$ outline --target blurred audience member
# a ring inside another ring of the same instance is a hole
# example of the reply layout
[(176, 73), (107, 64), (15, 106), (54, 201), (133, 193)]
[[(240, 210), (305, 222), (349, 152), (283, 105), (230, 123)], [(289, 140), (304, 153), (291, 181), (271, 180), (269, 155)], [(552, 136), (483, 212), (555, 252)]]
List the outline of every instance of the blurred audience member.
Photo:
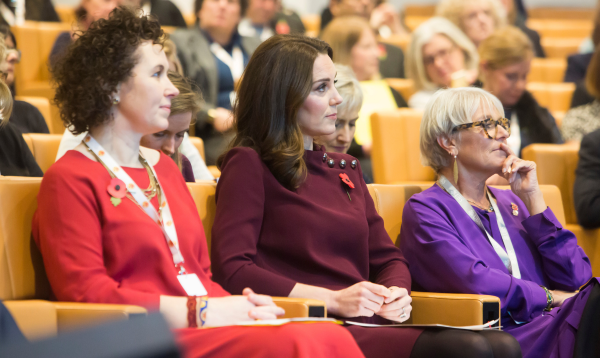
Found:
[(494, 30), (499, 28), (505, 25), (507, 21), (506, 16), (506, 12), (501, 3), (497, 0), (441, 0), (436, 7), (436, 16), (440, 16), (448, 19), (463, 31), (472, 42), (478, 47), (482, 41), (492, 34)]
[[(13, 106), (13, 100), (11, 92), (8, 86), (2, 81), (0, 81), (0, 176), (23, 176), (40, 177), (44, 174), (37, 164), (19, 129), (9, 121)], [(6, 57), (6, 50), (3, 39), (0, 39), (0, 58)]]
[[(60, 22), (60, 19), (53, 5), (51, 0), (25, 0), (25, 20), (51, 22)], [(4, 24), (12, 26), (16, 24), (16, 15), (15, 13), (17, 1), (11, 0), (2, 0), (0, 3), (0, 24)]]
[(578, 223), (586, 229), (600, 228), (600, 128), (582, 136), (579, 152), (579, 159), (576, 171), (576, 179), (574, 185), (573, 196), (577, 217)]
[[(13, 109), (10, 118), (10, 122), (19, 129), (21, 133), (49, 133), (49, 129), (43, 116), (37, 108), (26, 101), (13, 100)], [(21, 61), (21, 52), (17, 49), (15, 37), (7, 25), (0, 25), (0, 32), (3, 36), (6, 47), (6, 55), (5, 59), (0, 65), (0, 71), (6, 74), (6, 78), (5, 83), (12, 89), (14, 88), (15, 76), (15, 66)], [(11, 92), (14, 93), (13, 89)]]
[(216, 164), (216, 159), (225, 149), (233, 136), (230, 130), (232, 123), (232, 104), (235, 98), (235, 88), (251, 55), (261, 42), (258, 38), (241, 36), (237, 30), (246, 2), (241, 0), (195, 0), (195, 10), (199, 26), (189, 29), (175, 31), (171, 38), (177, 46), (179, 58), (182, 64), (185, 75), (198, 85), (205, 101), (203, 108), (197, 116), (196, 127), (196, 134), (204, 140), (206, 155), (206, 164), (211, 165)]
[(478, 56), (477, 51), (472, 42), (465, 36), (463, 32), (447, 19), (440, 17), (434, 17), (421, 24), (412, 34), (407, 56), (406, 67), (407, 77), (413, 80), (416, 92), (410, 98), (408, 102), (411, 108), (423, 109), (435, 92), (441, 88), (469, 86), (476, 81), (477, 77)]
[(183, 27), (184, 29), (187, 25), (179, 8), (172, 2), (168, 0), (120, 0), (122, 4), (143, 8), (142, 9), (145, 15), (154, 15), (162, 26)]
[(286, 9), (282, 9), (281, 0), (248, 0), (248, 7), (243, 18), (238, 26), (239, 33), (243, 36), (256, 37), (263, 41), (276, 34), (286, 34), (295, 33), (304, 34), (306, 30), (299, 15), (291, 10)]
[(517, 8), (516, 0), (499, 0), (506, 10), (508, 23), (513, 25), (517, 27), (526, 34), (532, 43), (534, 48), (535, 56), (541, 58), (546, 58), (545, 53), (543, 48), (541, 44), (540, 35), (535, 31), (526, 26), (525, 17), (521, 14)]
[[(343, 100), (342, 104), (337, 106), (337, 117), (335, 125), (335, 132), (328, 135), (323, 135), (315, 138), (315, 143), (325, 146), (325, 152), (332, 152), (346, 154), (350, 148), (356, 131), (356, 125), (363, 102), (363, 94), (360, 84), (349, 67), (335, 63), (336, 72), (336, 89)], [(363, 178), (368, 185), (373, 182), (363, 170)]]
[(324, 9), (321, 15), (321, 29), (324, 29), (336, 17), (352, 15), (360, 16), (368, 20), (371, 26), (383, 37), (387, 37), (393, 34), (406, 34), (407, 31), (402, 24), (398, 11), (390, 4), (385, 1), (367, 0), (330, 0), (328, 7)]
[(600, 127), (600, 56), (597, 51), (592, 58), (586, 76), (584, 84), (586, 88), (586, 92), (592, 96), (593, 100), (591, 103), (585, 104), (570, 110), (566, 113), (562, 121), (561, 130), (565, 141), (580, 141), (587, 134), (594, 131)]
[(522, 148), (533, 143), (562, 143), (562, 138), (554, 118), (546, 108), (540, 106), (531, 93), (526, 90), (527, 75), (529, 74), (532, 59), (534, 55), (532, 45), (527, 36), (520, 30), (513, 26), (507, 26), (496, 31), (479, 45), (480, 67), (480, 78), (483, 83), (483, 88), (497, 97), (503, 105), (505, 116), (510, 120), (511, 136), (506, 140), (509, 146), (519, 157)]
[(63, 53), (73, 40), (73, 37), (77, 34), (77, 30), (86, 31), (93, 22), (99, 19), (107, 19), (110, 13), (118, 4), (120, 0), (83, 0), (75, 10), (75, 16), (77, 21), (76, 30), (63, 32), (56, 39), (49, 56), (49, 62), (51, 67)]
[(183, 76), (183, 69), (181, 63), (177, 54), (177, 48), (174, 42), (170, 39), (166, 39), (164, 43), (164, 51), (166, 56), (169, 63), (169, 71), (174, 72), (182, 76)]

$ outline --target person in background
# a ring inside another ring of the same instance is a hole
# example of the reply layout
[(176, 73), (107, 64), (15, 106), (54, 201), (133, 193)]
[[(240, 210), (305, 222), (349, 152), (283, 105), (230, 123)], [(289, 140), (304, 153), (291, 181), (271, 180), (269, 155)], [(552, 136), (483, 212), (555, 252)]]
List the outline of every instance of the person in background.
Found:
[(78, 7), (74, 10), (77, 23), (72, 31), (66, 31), (60, 34), (55, 41), (49, 56), (49, 63), (51, 68), (65, 51), (79, 31), (86, 31), (93, 22), (99, 19), (106, 19), (114, 8), (118, 5), (121, 0), (82, 0)]
[[(313, 140), (334, 132), (339, 106), (343, 101), (335, 86), (336, 68), (331, 60), (332, 50), (325, 42), (312, 38), (290, 35), (276, 35), (261, 44), (250, 61), (240, 86), (235, 118), (236, 137), (227, 152), (220, 157), (219, 164), (222, 174), (216, 189), (216, 213), (212, 233), (212, 266), (215, 280), (234, 293), (241, 293), (246, 284), (257, 292), (293, 297), (306, 297), (325, 301), (329, 317), (364, 323), (384, 324), (405, 322), (411, 315), (411, 277), (405, 258), (389, 237), (362, 177), (361, 165), (350, 155), (326, 151)], [(480, 333), (457, 330), (383, 327), (375, 328), (346, 325), (367, 358), (478, 357), (520, 357), (519, 344), (509, 335), (500, 331)]]
[(235, 88), (251, 55), (259, 44), (260, 40), (254, 37), (247, 37), (239, 35), (237, 28), (245, 9), (246, 2), (241, 0), (195, 0), (195, 12), (198, 20), (197, 25), (189, 29), (179, 29), (172, 34), (171, 38), (176, 45), (185, 76), (192, 80), (199, 88), (204, 99), (203, 109), (198, 114), (196, 120), (196, 135), (204, 140), (207, 165), (214, 165), (218, 157), (225, 149), (233, 136), (231, 132), (232, 115), (231, 111), (232, 103), (235, 98)]
[[(194, 182), (195, 179), (213, 181), (214, 177), (208, 169), (196, 147), (191, 143), (188, 133), (192, 119), (200, 109), (201, 96), (194, 90), (192, 84), (178, 73), (170, 71), (167, 76), (180, 93), (172, 101), (168, 128), (162, 131), (144, 136), (141, 141), (142, 146), (161, 151), (172, 158), (177, 164), (187, 182)], [(69, 151), (81, 143), (87, 133), (76, 135), (66, 128), (60, 143), (56, 159), (57, 161)], [(163, 47), (168, 61), (171, 62), (166, 50), (171, 47), (168, 40), (164, 40)]]
[(435, 15), (446, 18), (460, 28), (474, 44), (476, 47), (497, 29), (502, 27), (507, 24), (506, 12), (499, 0), (441, 0), (436, 7)]
[[(54, 22), (59, 22), (61, 21), (57, 13), (51, 0), (25, 0), (25, 20), (33, 21)], [(0, 24), (6, 24), (4, 25), (14, 26), (17, 20), (15, 15), (16, 5), (17, 2), (13, 0), (2, 0), (0, 3)]]
[[(359, 118), (359, 113), (363, 103), (363, 93), (359, 82), (350, 68), (339, 64), (335, 64), (336, 71), (336, 88), (343, 101), (337, 108), (337, 117), (335, 125), (335, 132), (328, 135), (319, 136), (314, 138), (316, 144), (323, 145), (326, 152), (330, 152), (346, 154), (352, 145), (356, 128), (356, 122)], [(363, 178), (366, 184), (372, 183), (372, 179), (363, 171)]]
[(48, 170), (39, 190), (37, 210), (32, 223), (32, 235), (42, 255), (45, 269), (54, 296), (58, 301), (133, 304), (162, 313), (175, 333), (179, 344), (188, 358), (231, 357), (357, 357), (361, 357), (360, 351), (350, 335), (341, 327), (332, 323), (294, 324), (277, 327), (235, 327), (239, 321), (270, 320), (284, 313), (269, 297), (255, 294), (249, 288), (240, 296), (232, 296), (211, 279), (210, 262), (204, 230), (193, 200), (176, 164), (163, 153), (139, 146), (141, 137), (167, 129), (172, 99), (179, 94), (167, 76), (168, 61), (162, 49), (164, 34), (156, 20), (137, 11), (119, 7), (104, 21), (96, 22), (76, 40), (52, 71), (56, 85), (56, 100), (65, 124), (77, 134), (88, 132), (87, 136), (74, 150), (70, 150)]
[(495, 95), (503, 105), (505, 115), (510, 121), (512, 135), (507, 140), (508, 146), (520, 157), (522, 148), (534, 143), (562, 143), (563, 140), (554, 118), (547, 108), (541, 107), (530, 92), (526, 90), (527, 76), (530, 70), (531, 61), (534, 56), (532, 45), (527, 36), (519, 29), (513, 26), (505, 26), (486, 38), (479, 46), (480, 70), (480, 78), (483, 83), (483, 89)]
[[(43, 116), (37, 108), (29, 103), (24, 101), (16, 100), (13, 97), (13, 109), (9, 121), (18, 128), (21, 133), (43, 133), (48, 134), (49, 130), (48, 126)], [(8, 26), (0, 24), (0, 33), (4, 38), (4, 42), (6, 46), (6, 56), (4, 60), (0, 65), (0, 71), (6, 74), (5, 82), (11, 90), (14, 95), (15, 67), (21, 60), (21, 52), (18, 50), (15, 37)]]
[(402, 23), (398, 12), (392, 5), (385, 1), (365, 0), (330, 0), (328, 7), (324, 9), (321, 15), (321, 29), (324, 29), (336, 17), (352, 15), (360, 16), (368, 20), (374, 30), (382, 37), (388, 37), (393, 34), (396, 35), (403, 35), (408, 33)]
[[(420, 147), (423, 164), (431, 167), (438, 175), (438, 181), (430, 188), (412, 196), (403, 207), (400, 246), (409, 262), (414, 288), (432, 292), (441, 292), (490, 295), (498, 297), (501, 303), (501, 323), (503, 331), (514, 336), (519, 343), (525, 358), (576, 357), (599, 357), (597, 338), (600, 334), (597, 310), (600, 304), (600, 286), (592, 274), (590, 262), (573, 233), (563, 227), (547, 204), (538, 182), (535, 163), (519, 159), (506, 142), (514, 134), (499, 99), (479, 88), (467, 87), (439, 90), (426, 107), (421, 123)], [(485, 182), (493, 175), (501, 176), (511, 184), (508, 190), (489, 187)]]
[(576, 171), (576, 178), (573, 188), (573, 197), (578, 223), (586, 229), (595, 229), (600, 227), (600, 133), (600, 126), (596, 129), (589, 133), (584, 135), (581, 141), (579, 152), (579, 159)]
[(539, 58), (545, 58), (545, 52), (541, 44), (540, 36), (536, 31), (531, 29), (526, 25), (525, 18), (522, 13), (520, 13), (518, 8), (517, 0), (500, 0), (501, 3), (506, 11), (508, 23), (513, 25), (517, 27), (527, 35), (531, 42), (534, 48), (535, 56)]
[[(139, 144), (144, 147), (160, 151), (173, 159), (181, 171), (186, 182), (195, 182), (195, 179), (192, 165), (186, 156), (181, 154), (179, 149), (190, 127), (191, 121), (200, 109), (200, 97), (185, 78), (178, 74), (170, 71), (168, 75), (170, 81), (177, 89), (179, 93), (171, 102), (170, 114), (168, 118), (169, 126), (163, 131), (143, 136)], [(202, 177), (207, 180), (211, 174), (206, 170), (207, 173)]]
[(434, 17), (424, 22), (412, 33), (406, 61), (406, 73), (408, 78), (414, 80), (415, 93), (409, 98), (408, 103), (411, 108), (423, 109), (437, 90), (441, 88), (469, 86), (477, 80), (479, 56), (474, 45), (464, 33), (450, 21), (441, 17)]
[[(20, 131), (10, 120), (13, 104), (13, 99), (11, 91), (1, 76), (0, 85), (0, 176), (21, 176), (42, 177), (43, 173), (34, 158)], [(6, 49), (3, 38), (0, 38), (0, 58), (5, 58), (6, 54)]]
[(161, 26), (165, 26), (186, 28), (187, 25), (180, 10), (174, 3), (169, 0), (119, 0), (124, 5), (132, 6), (141, 8), (146, 15), (154, 15), (158, 20)]
[(281, 0), (248, 0), (248, 6), (244, 17), (238, 26), (238, 32), (243, 36), (256, 37), (263, 41), (276, 34), (288, 34), (292, 33), (303, 34), (307, 31), (299, 15), (293, 11), (286, 9), (282, 9)]
[(569, 110), (565, 115), (561, 126), (561, 130), (564, 140), (568, 142), (571, 141), (579, 142), (585, 135), (594, 131), (600, 127), (600, 55), (595, 51), (591, 60), (586, 76), (584, 84), (586, 88), (586, 92), (593, 98), (592, 102)]

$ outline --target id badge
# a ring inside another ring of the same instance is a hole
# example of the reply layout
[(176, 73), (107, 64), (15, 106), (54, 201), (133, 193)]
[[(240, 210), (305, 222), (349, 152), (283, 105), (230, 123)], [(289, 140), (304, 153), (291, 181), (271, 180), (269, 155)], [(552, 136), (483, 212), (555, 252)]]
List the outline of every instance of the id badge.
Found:
[(207, 291), (195, 273), (191, 274), (178, 275), (177, 277), (180, 283), (186, 292), (187, 296), (203, 296), (207, 295)]

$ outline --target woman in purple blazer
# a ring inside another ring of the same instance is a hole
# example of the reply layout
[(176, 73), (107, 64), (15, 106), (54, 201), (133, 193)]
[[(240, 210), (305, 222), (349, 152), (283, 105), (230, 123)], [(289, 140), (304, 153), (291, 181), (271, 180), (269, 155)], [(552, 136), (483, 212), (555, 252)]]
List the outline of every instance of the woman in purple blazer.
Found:
[[(212, 267), (215, 280), (235, 294), (247, 286), (258, 292), (282, 296), (312, 298), (326, 301), (329, 315), (346, 320), (373, 323), (403, 322), (408, 319), (411, 311), (410, 285), (411, 281), (406, 260), (390, 239), (363, 180), (361, 168), (356, 159), (346, 154), (332, 153), (313, 143), (313, 137), (334, 133), (338, 106), (343, 101), (335, 86), (336, 69), (331, 59), (332, 51), (326, 42), (302, 36), (278, 35), (263, 42), (249, 61), (239, 88), (234, 124), (236, 135), (229, 150), (218, 160), (222, 172), (216, 191), (217, 210), (212, 233)], [(348, 326), (366, 357), (390, 358), (409, 357), (521, 357), (518, 343), (509, 335), (499, 331), (479, 333), (455, 330), (426, 330), (411, 328), (371, 328)]]
[[(410, 199), (404, 209), (400, 245), (410, 265), (414, 289), (439, 292), (486, 294), (500, 297), (502, 328), (518, 339), (525, 357), (559, 357), (584, 356), (599, 356), (596, 346), (599, 335), (600, 288), (592, 275), (590, 262), (571, 232), (563, 228), (545, 202), (537, 181), (536, 163), (519, 159), (506, 144), (510, 131), (510, 121), (503, 117), (503, 108), (497, 97), (477, 88), (439, 90), (427, 105), (421, 125), (420, 145), (423, 161), (437, 172), (439, 177), (437, 184)], [(486, 187), (486, 180), (494, 174), (502, 175), (510, 183), (511, 191)]]

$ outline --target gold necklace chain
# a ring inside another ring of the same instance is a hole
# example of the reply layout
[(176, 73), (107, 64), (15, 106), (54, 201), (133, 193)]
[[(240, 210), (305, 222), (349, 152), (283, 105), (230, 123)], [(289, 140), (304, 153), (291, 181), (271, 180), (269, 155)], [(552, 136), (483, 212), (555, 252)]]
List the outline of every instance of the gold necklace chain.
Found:
[[(148, 162), (139, 154), (139, 160), (148, 173), (150, 183), (148, 189), (141, 189), (142, 191), (149, 201), (153, 199), (158, 193), (159, 209), (159, 216), (162, 210), (162, 207), (160, 207), (161, 197), (161, 191), (158, 182), (153, 173)], [(88, 150), (96, 159), (100, 163), (106, 168), (112, 179), (116, 177), (113, 173), (97, 155), (92, 150), (84, 141), (84, 144)], [(132, 201), (137, 204), (137, 201), (127, 192), (126, 196)]]

